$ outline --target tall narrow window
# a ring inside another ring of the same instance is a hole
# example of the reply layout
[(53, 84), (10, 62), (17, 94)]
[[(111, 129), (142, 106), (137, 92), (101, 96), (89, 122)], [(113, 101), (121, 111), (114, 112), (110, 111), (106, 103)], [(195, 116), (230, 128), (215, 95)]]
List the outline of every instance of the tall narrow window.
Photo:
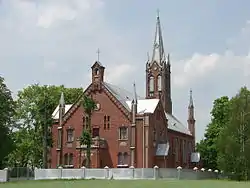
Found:
[(107, 116), (107, 129), (110, 129), (110, 116)]
[(121, 152), (119, 152), (118, 155), (118, 165), (122, 165), (123, 163), (123, 156)]
[(120, 127), (119, 130), (119, 139), (122, 140), (127, 140), (128, 138), (128, 128), (126, 127)]
[(74, 129), (68, 129), (67, 132), (67, 142), (73, 142), (74, 141), (73, 130)]
[(69, 157), (68, 165), (73, 165), (73, 153), (71, 153), (70, 152)]
[(92, 136), (93, 138), (98, 137), (99, 137), (99, 128), (93, 128), (92, 131)]
[(104, 130), (106, 130), (107, 126), (107, 116), (105, 114), (104, 119)]
[(58, 129), (58, 133), (57, 144), (57, 148), (61, 148), (61, 139), (62, 133), (61, 135), (62, 131), (61, 129)]
[(179, 160), (179, 148), (180, 150), (179, 146), (179, 142), (177, 138), (175, 140), (176, 144), (175, 142), (175, 161), (178, 162)]
[(123, 155), (124, 161), (123, 160), (124, 165), (128, 165), (128, 159), (129, 161), (128, 153), (126, 151)]
[(162, 78), (160, 74), (157, 79), (158, 84), (157, 82), (158, 86), (158, 91), (162, 91), (162, 79), (160, 78)]
[(86, 128), (87, 128), (89, 119), (88, 116), (83, 116), (83, 127)]
[(149, 81), (149, 89), (150, 93), (154, 92), (154, 77), (152, 76), (150, 76)]
[(68, 153), (67, 153), (65, 154), (64, 155), (64, 165), (68, 165)]

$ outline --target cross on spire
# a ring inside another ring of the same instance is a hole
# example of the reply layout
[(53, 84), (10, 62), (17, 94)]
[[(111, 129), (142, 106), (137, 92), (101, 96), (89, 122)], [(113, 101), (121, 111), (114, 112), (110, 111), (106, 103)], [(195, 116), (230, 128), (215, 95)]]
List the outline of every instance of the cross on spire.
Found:
[(159, 15), (159, 9), (157, 9), (157, 20), (156, 25), (155, 36), (154, 40), (153, 47), (152, 62), (156, 61), (159, 65), (166, 60), (165, 55), (163, 41), (163, 39), (161, 27)]
[(193, 107), (194, 106), (193, 103), (192, 90), (191, 88), (190, 91), (190, 96), (189, 103), (189, 107)]
[(99, 62), (100, 55), (100, 51), (98, 47), (97, 52), (97, 61)]
[(160, 11), (161, 10), (157, 9), (157, 17), (159, 18)]

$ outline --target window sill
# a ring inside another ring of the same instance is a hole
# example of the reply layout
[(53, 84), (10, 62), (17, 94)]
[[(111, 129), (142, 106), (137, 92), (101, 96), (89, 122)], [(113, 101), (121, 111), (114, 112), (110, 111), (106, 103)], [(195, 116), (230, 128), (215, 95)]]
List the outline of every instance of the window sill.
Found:
[(128, 138), (124, 139), (118, 139), (118, 141), (128, 141)]
[(73, 143), (75, 141), (66, 141), (66, 143)]
[(74, 168), (74, 165), (65, 165), (62, 167), (67, 168)]
[(121, 164), (123, 165), (119, 164), (121, 165), (117, 165), (117, 168), (128, 168), (130, 166), (127, 164)]

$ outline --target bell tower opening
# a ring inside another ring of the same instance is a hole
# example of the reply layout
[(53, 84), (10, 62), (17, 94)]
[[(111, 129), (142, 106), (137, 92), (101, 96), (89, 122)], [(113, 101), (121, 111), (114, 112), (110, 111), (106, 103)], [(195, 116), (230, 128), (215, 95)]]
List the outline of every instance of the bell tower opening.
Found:
[(101, 85), (104, 80), (104, 75), (105, 67), (98, 61), (96, 61), (91, 68), (92, 68), (92, 81), (93, 89), (95, 90), (99, 90), (101, 89)]

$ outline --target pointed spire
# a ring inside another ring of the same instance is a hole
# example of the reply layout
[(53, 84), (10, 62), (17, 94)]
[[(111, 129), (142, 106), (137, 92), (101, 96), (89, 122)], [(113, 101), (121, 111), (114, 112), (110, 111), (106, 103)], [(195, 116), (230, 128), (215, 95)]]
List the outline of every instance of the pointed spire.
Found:
[(155, 35), (153, 46), (152, 62), (156, 61), (160, 66), (164, 60), (165, 61), (166, 60), (165, 55), (163, 43), (163, 40), (161, 27), (159, 14), (159, 10), (157, 10), (157, 19)]
[(170, 54), (168, 52), (167, 59), (167, 64), (170, 65)]
[(135, 82), (134, 81), (133, 88), (134, 86), (134, 97), (135, 103), (136, 105), (138, 101), (137, 100), (136, 86)]
[(65, 104), (64, 95), (62, 91), (61, 95), (60, 100), (59, 102), (60, 106), (64, 106)]
[(192, 89), (190, 89), (190, 95), (189, 104), (189, 108), (193, 108), (194, 107), (192, 93)]

